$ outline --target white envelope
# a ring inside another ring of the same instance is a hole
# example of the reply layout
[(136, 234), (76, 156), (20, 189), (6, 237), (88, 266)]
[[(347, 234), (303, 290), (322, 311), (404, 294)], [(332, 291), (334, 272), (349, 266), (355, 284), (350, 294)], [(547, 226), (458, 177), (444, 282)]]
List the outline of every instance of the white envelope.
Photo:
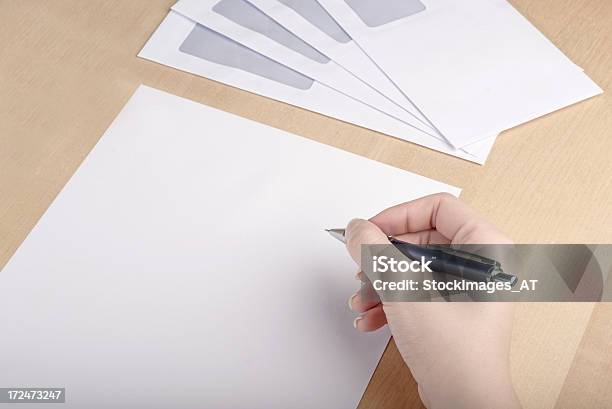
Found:
[(368, 217), (390, 205), (437, 192), (460, 193), (457, 188), (146, 87), (140, 87), (13, 256), (0, 275), (0, 320), (2, 326), (0, 386), (45, 386), (66, 388), (66, 409), (146, 408), (291, 409), (330, 408), (355, 409), (390, 338), (386, 328), (370, 334), (358, 333), (351, 324), (355, 316), (345, 302), (360, 284), (353, 279), (355, 265), (342, 245), (327, 235), (324, 229), (341, 225), (353, 217)]
[(246, 0), (181, 0), (172, 7), (173, 10), (193, 20), (244, 45), (249, 48), (305, 75), (346, 95), (418, 128), (436, 137), (440, 137), (403, 108), (329, 58), (283, 27)]
[(503, 0), (381, 0), (377, 1), (357, 0), (318, 0), (349, 34), (378, 64), (454, 146), (459, 147), (478, 139), (483, 135), (494, 134), (601, 93), (601, 89), (591, 80), (509, 4)]
[[(453, 148), (445, 142), (430, 136), (348, 97), (305, 76), (264, 57), (174, 12), (170, 12), (139, 54), (140, 57), (208, 78), (258, 94), (310, 110), (328, 116), (424, 146), (435, 150), (480, 164), (484, 163), (492, 147), (494, 140), (490, 139), (470, 146), (471, 153)], [(189, 46), (201, 44), (205, 52), (216, 49), (218, 53), (205, 56), (196, 56), (193, 50), (186, 49), (187, 38), (194, 37)], [(266, 66), (247, 68), (239, 66), (251, 59)], [(236, 66), (229, 65), (237, 61)]]

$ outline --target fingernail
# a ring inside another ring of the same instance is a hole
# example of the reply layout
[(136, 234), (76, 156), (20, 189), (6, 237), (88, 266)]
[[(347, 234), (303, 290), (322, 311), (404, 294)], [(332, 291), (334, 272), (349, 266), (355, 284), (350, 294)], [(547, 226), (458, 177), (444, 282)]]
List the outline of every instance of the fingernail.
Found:
[(347, 225), (347, 227), (360, 220), (361, 219), (356, 218), (352, 218), (354, 219), (351, 219)]
[(353, 323), (354, 328), (357, 329), (358, 329), (358, 325), (359, 321), (363, 319), (363, 317), (361, 316), (357, 316), (359, 317), (356, 317)]
[(351, 220), (350, 220), (348, 224), (347, 223), (346, 232), (347, 234), (351, 231), (355, 224), (360, 222), (364, 219), (355, 218)]
[(353, 310), (352, 306), (352, 303), (354, 299), (357, 295), (357, 293), (354, 294), (349, 298), (348, 303), (349, 309)]

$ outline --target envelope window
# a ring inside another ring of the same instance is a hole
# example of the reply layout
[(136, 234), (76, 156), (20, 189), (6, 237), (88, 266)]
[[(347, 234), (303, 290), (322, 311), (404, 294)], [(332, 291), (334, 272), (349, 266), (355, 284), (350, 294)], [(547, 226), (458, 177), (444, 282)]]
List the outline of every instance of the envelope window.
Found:
[(306, 90), (312, 87), (314, 80), (256, 52), (204, 26), (197, 24), (184, 41), (179, 48), (181, 52), (218, 64), (242, 70), (297, 89)]
[(376, 27), (390, 23), (401, 19), (421, 12), (425, 10), (425, 6), (420, 0), (344, 0), (355, 12), (368, 27)]

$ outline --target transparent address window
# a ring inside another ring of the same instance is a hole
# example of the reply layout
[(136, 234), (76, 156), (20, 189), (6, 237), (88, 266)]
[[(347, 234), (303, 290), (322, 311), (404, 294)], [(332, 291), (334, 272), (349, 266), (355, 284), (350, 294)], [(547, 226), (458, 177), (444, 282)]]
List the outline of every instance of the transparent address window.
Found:
[(179, 48), (181, 52), (218, 64), (242, 70), (276, 82), (302, 90), (306, 90), (312, 87), (314, 80), (258, 53), (204, 26), (197, 24), (186, 38)]
[(345, 0), (346, 3), (357, 13), (364, 23), (370, 27), (376, 27), (416, 14), (425, 10), (424, 4), (418, 0)]

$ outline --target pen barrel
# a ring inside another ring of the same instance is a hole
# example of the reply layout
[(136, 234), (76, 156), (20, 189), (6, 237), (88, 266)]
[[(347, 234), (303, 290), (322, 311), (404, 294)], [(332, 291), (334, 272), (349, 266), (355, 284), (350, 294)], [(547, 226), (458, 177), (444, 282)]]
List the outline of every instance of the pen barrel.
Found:
[(484, 259), (479, 261), (478, 257), (470, 254), (469, 257), (462, 256), (460, 251), (447, 252), (440, 249), (423, 246), (414, 245), (396, 240), (391, 240), (392, 244), (403, 254), (413, 260), (418, 260), (431, 261), (429, 268), (435, 272), (448, 274), (456, 277), (478, 282), (488, 282), (492, 279), (496, 266), (493, 260)]

